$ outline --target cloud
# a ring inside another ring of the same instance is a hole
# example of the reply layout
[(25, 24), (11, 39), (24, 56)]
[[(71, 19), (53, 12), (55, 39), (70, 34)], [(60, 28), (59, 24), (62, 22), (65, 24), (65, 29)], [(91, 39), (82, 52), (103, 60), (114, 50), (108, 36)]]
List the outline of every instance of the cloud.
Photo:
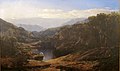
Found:
[(50, 9), (44, 9), (40, 7), (35, 6), (28, 3), (27, 4), (22, 2), (23, 3), (19, 2), (15, 2), (11, 3), (2, 3), (0, 6), (0, 17), (6, 19), (10, 19), (8, 18), (13, 19), (28, 18), (38, 17), (43, 18), (84, 18), (82, 17), (86, 18), (86, 17), (95, 15), (99, 13), (111, 13), (109, 12), (113, 11), (115, 10), (111, 10), (107, 7), (102, 9), (94, 9), (78, 10), (73, 10), (65, 11), (61, 9), (54, 9), (48, 8)]

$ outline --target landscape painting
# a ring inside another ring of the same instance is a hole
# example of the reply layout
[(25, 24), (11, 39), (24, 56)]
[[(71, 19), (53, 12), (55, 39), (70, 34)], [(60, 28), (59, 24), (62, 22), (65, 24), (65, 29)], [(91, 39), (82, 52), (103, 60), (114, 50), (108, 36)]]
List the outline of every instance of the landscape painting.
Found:
[(3, 71), (119, 71), (119, 65), (120, 61), (119, 57), (120, 39), (120, 19), (119, 0), (0, 0), (0, 70)]

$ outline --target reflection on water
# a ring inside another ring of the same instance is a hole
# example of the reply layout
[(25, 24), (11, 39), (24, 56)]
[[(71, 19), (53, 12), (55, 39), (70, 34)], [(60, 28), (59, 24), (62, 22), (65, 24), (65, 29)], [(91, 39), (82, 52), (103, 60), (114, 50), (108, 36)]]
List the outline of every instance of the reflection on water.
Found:
[(43, 52), (44, 56), (43, 60), (45, 61), (53, 58), (53, 50), (42, 50), (39, 52)]

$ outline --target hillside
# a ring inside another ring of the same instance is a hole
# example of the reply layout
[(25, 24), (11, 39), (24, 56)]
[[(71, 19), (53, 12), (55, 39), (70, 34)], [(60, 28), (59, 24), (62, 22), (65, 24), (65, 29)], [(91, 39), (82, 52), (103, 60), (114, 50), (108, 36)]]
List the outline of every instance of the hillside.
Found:
[(4, 37), (2, 36), (6, 37), (5, 36), (9, 37), (7, 36), (11, 37), (15, 37), (20, 41), (27, 41), (28, 38), (29, 40), (32, 36), (31, 33), (27, 31), (23, 28), (22, 27), (18, 27), (14, 25), (11, 23), (5, 21), (1, 19), (0, 20), (0, 28), (1, 26), (0, 32), (1, 32), (0, 36)]
[[(117, 71), (119, 67), (118, 66), (118, 50), (120, 41), (118, 40), (120, 39), (119, 36), (120, 30), (119, 32), (120, 20), (120, 16), (118, 13), (106, 14), (101, 13), (96, 16), (93, 16), (88, 18), (89, 22), (82, 24), (75, 24), (71, 26), (68, 27), (68, 26), (61, 27), (58, 33), (49, 40), (49, 42), (54, 42), (51, 44), (53, 48), (54, 46), (53, 54), (55, 59), (47, 61), (53, 64), (53, 67), (57, 65), (58, 65), (59, 68), (62, 68), (66, 70), (72, 68), (77, 71), (81, 70), (83, 71), (87, 71), (87, 67), (88, 69), (88, 71), (90, 70), (91, 71)], [(69, 62), (75, 62), (76, 67), (74, 67), (74, 63), (72, 64)], [(47, 43), (43, 45), (46, 45), (47, 47)], [(76, 63), (77, 61), (78, 63), (78, 64)], [(82, 69), (80, 68), (83, 67)]]
[[(58, 56), (60, 55), (60, 56), (66, 54), (68, 54), (74, 51), (79, 50), (77, 51), (82, 50), (86, 50), (95, 48), (108, 47), (114, 47), (118, 46), (119, 42), (118, 38), (119, 40), (120, 38), (118, 37), (119, 35), (119, 28), (118, 26), (120, 25), (119, 22), (119, 13), (117, 18), (116, 15), (117, 14), (112, 13), (114, 14), (107, 14), (109, 15), (103, 14), (99, 14), (96, 16), (90, 17), (88, 18), (89, 22), (88, 23), (80, 24), (76, 24), (70, 27), (62, 27), (58, 34), (56, 34), (52, 40), (52, 41), (55, 40), (53, 41), (57, 43), (55, 43), (56, 51), (61, 53), (61, 55), (59, 53)], [(56, 52), (55, 54), (57, 55)], [(104, 26), (105, 25), (107, 26)]]

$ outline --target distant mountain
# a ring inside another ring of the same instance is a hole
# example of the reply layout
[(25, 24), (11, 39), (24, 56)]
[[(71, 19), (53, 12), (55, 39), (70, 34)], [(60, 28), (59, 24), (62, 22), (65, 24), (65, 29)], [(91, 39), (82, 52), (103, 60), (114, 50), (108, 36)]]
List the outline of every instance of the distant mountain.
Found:
[(41, 30), (40, 35), (46, 36), (50, 36), (54, 35), (58, 30), (59, 32), (60, 27), (55, 27), (57, 28), (50, 28), (44, 31), (42, 31)]
[(42, 40), (46, 40), (47, 38), (52, 37), (60, 30), (60, 27), (55, 27), (57, 28), (50, 28), (43, 31), (37, 32), (38, 31), (34, 31), (32, 32), (33, 36)]
[(7, 21), (14, 23), (14, 25), (20, 26), (24, 28), (29, 31), (39, 31), (40, 30), (41, 32), (41, 28), (43, 30), (45, 28), (53, 28), (62, 26), (67, 25), (71, 25), (79, 23), (84, 23), (89, 21), (85, 18), (80, 18), (68, 19), (54, 18), (26, 18), (24, 19), (7, 19)]
[(62, 25), (70, 25), (82, 23), (88, 22), (89, 21), (85, 18), (74, 18), (76, 19), (72, 19)]
[(8, 19), (6, 20), (15, 24), (21, 24), (34, 25), (38, 25), (45, 28), (52, 28), (62, 26), (62, 24), (70, 20), (71, 19), (66, 19), (52, 18), (27, 18), (23, 19)]
[(46, 29), (38, 25), (33, 25), (21, 24), (17, 24), (18, 27), (23, 27), (25, 30), (30, 31), (39, 31), (37, 32), (42, 31), (44, 31), (42, 30)]

